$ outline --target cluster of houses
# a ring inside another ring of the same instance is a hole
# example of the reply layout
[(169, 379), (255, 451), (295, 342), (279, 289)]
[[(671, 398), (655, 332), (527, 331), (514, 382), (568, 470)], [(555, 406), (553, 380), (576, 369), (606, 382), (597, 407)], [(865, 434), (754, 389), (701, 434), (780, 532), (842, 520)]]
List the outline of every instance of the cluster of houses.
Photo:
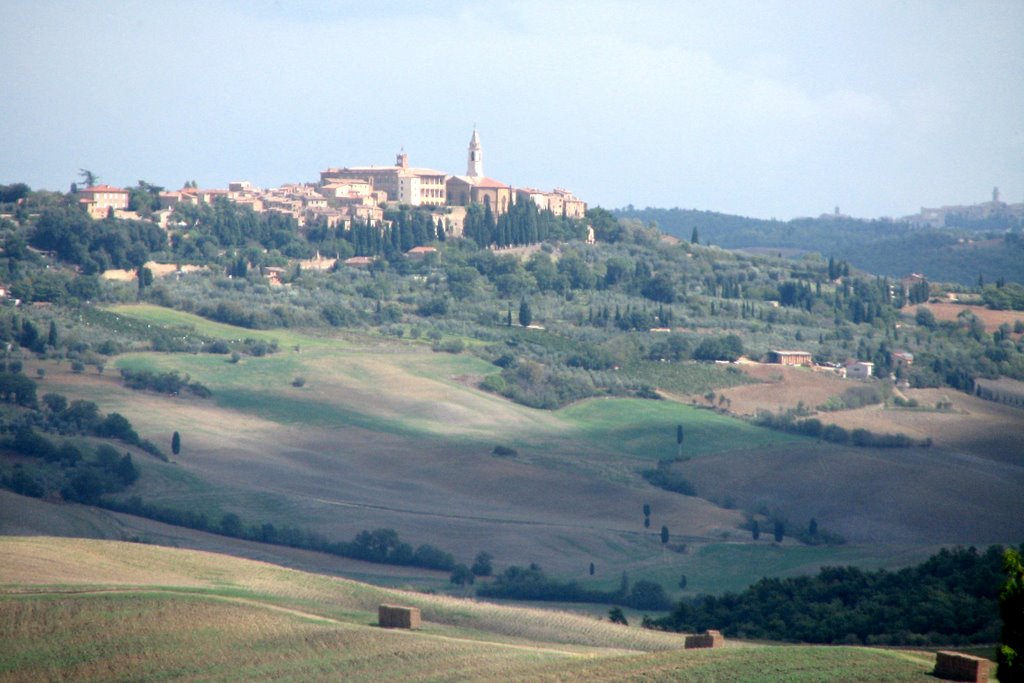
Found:
[(1024, 218), (1024, 202), (1016, 203), (1008, 203), (1001, 201), (998, 187), (993, 188), (991, 201), (970, 205), (951, 205), (934, 208), (922, 208), (918, 214), (904, 217), (903, 220), (919, 226), (942, 227), (946, 225), (948, 218), (958, 217), (973, 221), (978, 221), (995, 217)]
[[(562, 217), (583, 219), (588, 205), (567, 190), (557, 188), (549, 192), (531, 188), (516, 188), (486, 176), (483, 171), (483, 152), (478, 133), (474, 130), (469, 144), (466, 175), (453, 175), (437, 170), (410, 166), (408, 155), (401, 151), (392, 166), (358, 166), (327, 169), (321, 172), (319, 182), (291, 184), (264, 190), (244, 181), (230, 183), (227, 189), (202, 189), (191, 187), (159, 193), (160, 210), (154, 213), (153, 220), (165, 228), (172, 211), (182, 205), (212, 204), (221, 197), (259, 213), (274, 212), (293, 217), (300, 227), (324, 223), (331, 228), (348, 228), (353, 221), (383, 224), (385, 204), (392, 203), (429, 208), (451, 236), (461, 236), (466, 209), (470, 204), (479, 204), (490, 208), (495, 215), (503, 214), (518, 202), (532, 201), (540, 208)], [(138, 218), (128, 210), (129, 190), (102, 185), (79, 189), (78, 196), (81, 204), (96, 220), (108, 216)]]
[[(834, 372), (844, 378), (859, 379), (866, 379), (875, 376), (875, 365), (872, 361), (850, 360), (843, 364), (819, 364), (815, 366), (810, 352), (799, 350), (770, 350), (767, 356), (767, 363), (794, 366), (810, 366), (819, 367)], [(910, 367), (915, 359), (912, 353), (905, 351), (893, 351), (890, 356), (894, 367)]]

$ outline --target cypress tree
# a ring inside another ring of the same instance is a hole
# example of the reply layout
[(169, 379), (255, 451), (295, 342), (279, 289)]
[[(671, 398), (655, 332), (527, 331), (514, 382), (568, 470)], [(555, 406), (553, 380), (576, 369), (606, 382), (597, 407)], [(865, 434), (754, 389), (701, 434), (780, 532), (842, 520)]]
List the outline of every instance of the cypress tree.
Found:
[(521, 302), (519, 310), (519, 324), (524, 327), (528, 327), (532, 321), (532, 312), (528, 303), (524, 298)]

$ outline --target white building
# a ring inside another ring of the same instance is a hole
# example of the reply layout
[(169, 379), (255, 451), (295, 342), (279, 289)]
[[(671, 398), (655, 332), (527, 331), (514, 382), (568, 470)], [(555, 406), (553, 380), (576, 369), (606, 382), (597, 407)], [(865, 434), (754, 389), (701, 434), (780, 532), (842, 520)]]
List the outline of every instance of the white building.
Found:
[(867, 361), (855, 361), (846, 365), (846, 377), (856, 379), (866, 379), (873, 376), (874, 372), (874, 363)]

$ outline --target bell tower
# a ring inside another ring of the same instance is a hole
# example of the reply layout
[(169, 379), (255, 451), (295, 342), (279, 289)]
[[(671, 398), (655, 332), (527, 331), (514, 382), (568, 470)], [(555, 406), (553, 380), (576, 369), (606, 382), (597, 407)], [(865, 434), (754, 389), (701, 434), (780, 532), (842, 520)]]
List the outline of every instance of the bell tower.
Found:
[(474, 127), (468, 150), (467, 176), (472, 177), (484, 177), (483, 168), (483, 157), (482, 148), (476, 128)]

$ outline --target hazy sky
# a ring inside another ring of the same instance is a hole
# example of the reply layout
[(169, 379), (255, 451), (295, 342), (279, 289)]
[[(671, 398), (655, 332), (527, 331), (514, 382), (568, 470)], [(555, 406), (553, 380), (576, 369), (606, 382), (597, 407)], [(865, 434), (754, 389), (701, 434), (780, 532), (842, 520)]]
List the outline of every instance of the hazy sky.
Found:
[(403, 146), (413, 164), (464, 174), (467, 146), (474, 122), (481, 133), (486, 175), (514, 185), (569, 188), (593, 205), (678, 206), (781, 219), (840, 210), (855, 216), (905, 215), (925, 206), (984, 201), (998, 184), (1006, 201), (1024, 202), (1024, 1), (874, 2), (867, 0), (652, 2), (372, 2), (219, 1), (61, 2), (0, 0), (0, 183), (23, 181), (36, 188), (67, 189), (84, 167), (112, 185), (130, 185), (141, 179), (173, 189), (194, 178), (205, 188), (244, 178), (264, 186), (316, 179), (328, 166), (390, 164)]

